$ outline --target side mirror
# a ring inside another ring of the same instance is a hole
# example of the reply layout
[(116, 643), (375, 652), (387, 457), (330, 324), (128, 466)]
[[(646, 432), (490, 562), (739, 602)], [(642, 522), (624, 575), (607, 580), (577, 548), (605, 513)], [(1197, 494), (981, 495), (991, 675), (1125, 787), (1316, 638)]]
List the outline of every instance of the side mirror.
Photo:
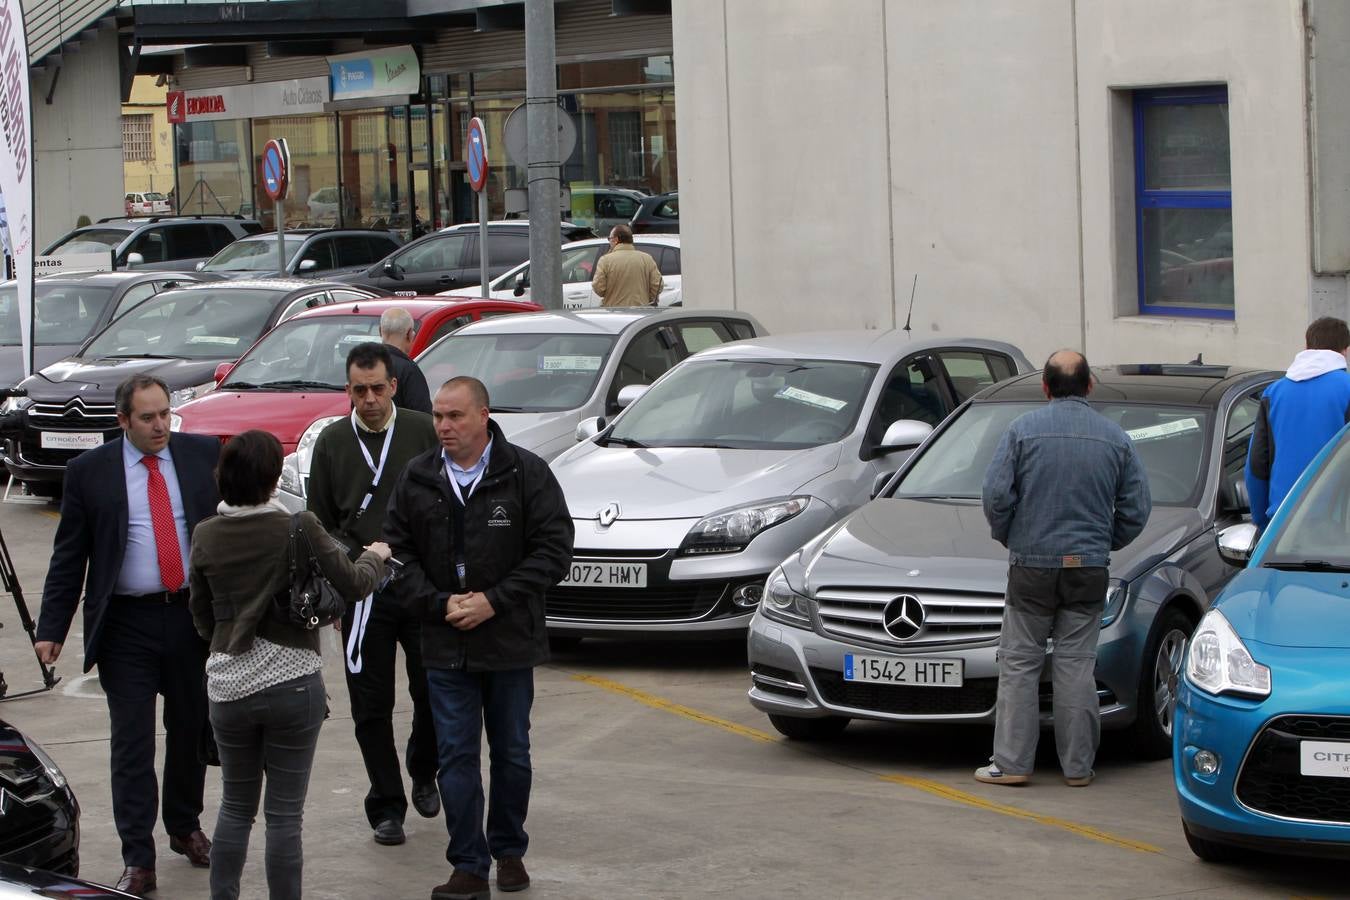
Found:
[(525, 273), (521, 272), (515, 277), (513, 291), (513, 295), (517, 297), (523, 296), (525, 292), (527, 282), (526, 281)]
[(398, 264), (391, 260), (385, 262), (382, 268), (385, 275), (396, 280), (403, 280), (403, 272), (401, 268)]
[(126, 258), (126, 263), (127, 267), (131, 267), (144, 264), (145, 260), (142, 254), (138, 252), (130, 252)]
[(616, 400), (617, 405), (621, 408), (625, 408), (630, 405), (643, 395), (649, 389), (648, 385), (633, 384), (622, 387), (618, 393)]
[(577, 442), (581, 442), (592, 439), (606, 428), (606, 421), (603, 416), (585, 419), (578, 423), (575, 433), (575, 438)]
[(884, 490), (894, 476), (896, 472), (885, 472), (877, 475), (874, 479), (870, 495), (870, 499), (876, 499)]
[(916, 420), (902, 419), (891, 424), (887, 429), (878, 448), (878, 456), (895, 451), (912, 449), (920, 445), (933, 431), (933, 427), (928, 423)]
[(196, 263), (195, 268), (194, 266), (195, 271), (201, 271), (205, 268), (206, 261), (203, 260)]
[(298, 272), (310, 272), (318, 269), (318, 261), (311, 259), (304, 259), (298, 264)]
[(214, 371), (214, 382), (218, 385), (226, 378), (234, 366), (234, 362), (225, 362), (218, 364)]
[(1238, 568), (1245, 568), (1250, 559), (1258, 537), (1258, 531), (1255, 525), (1245, 522), (1229, 526), (1221, 530), (1216, 537), (1218, 552), (1225, 563)]

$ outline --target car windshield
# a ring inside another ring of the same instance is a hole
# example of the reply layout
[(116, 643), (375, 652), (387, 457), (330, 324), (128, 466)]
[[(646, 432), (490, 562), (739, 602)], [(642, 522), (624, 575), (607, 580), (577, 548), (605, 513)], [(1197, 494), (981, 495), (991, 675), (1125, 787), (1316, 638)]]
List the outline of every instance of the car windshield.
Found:
[(1264, 566), (1316, 569), (1345, 569), (1350, 567), (1350, 441), (1342, 440), (1302, 492), (1289, 498), (1292, 503), (1290, 513), (1279, 528), (1270, 551), (1262, 562)]
[(130, 232), (122, 229), (88, 229), (71, 235), (61, 242), (48, 250), (46, 255), (57, 256), (88, 253), (106, 252), (115, 248), (127, 238)]
[(852, 430), (876, 370), (875, 366), (839, 361), (757, 360), (713, 360), (687, 362), (649, 390), (620, 418), (607, 438), (609, 442), (655, 447), (715, 447), (741, 449), (801, 449), (839, 441)]
[[(1093, 403), (1094, 409), (1122, 427), (1132, 439), (1148, 477), (1154, 505), (1184, 505), (1192, 502), (1201, 476), (1209, 426), (1209, 412), (1203, 408), (1146, 405), (1127, 403)], [(980, 499), (986, 471), (1002, 437), (1014, 419), (1027, 412), (1043, 407), (1044, 403), (989, 402), (972, 404), (936, 438), (892, 490), (893, 497), (942, 497)]]
[[(272, 237), (264, 240), (241, 240), (227, 246), (204, 264), (202, 271), (279, 271), (276, 239)], [(287, 263), (291, 261), (304, 243), (304, 237), (284, 237)]]
[(143, 195), (144, 199), (152, 201), (161, 201), (166, 199), (164, 194), (157, 192), (147, 192)]
[(203, 290), (185, 290), (164, 292), (137, 306), (117, 319), (85, 348), (83, 357), (157, 357), (199, 359), (235, 359), (260, 336), (284, 292), (275, 290), (220, 287)]
[(590, 396), (614, 344), (614, 336), (590, 334), (481, 333), (469, 335), (454, 335), (434, 344), (417, 360), (430, 385), (440, 385), (451, 377), (467, 375), (479, 378), (488, 389), (493, 409), (505, 412), (537, 412), (569, 410), (581, 406)]
[(241, 389), (265, 388), (271, 385), (282, 387), (300, 385), (314, 390), (323, 384), (340, 391), (346, 383), (346, 357), (356, 344), (379, 341), (379, 315), (339, 315), (306, 319), (293, 319), (281, 324), (271, 331), (239, 361), (221, 387)]
[[(112, 295), (112, 288), (81, 285), (64, 285), (43, 284), (40, 280), (35, 287), (36, 305), (35, 328), (35, 345), (80, 344), (89, 336), (99, 321)], [(21, 333), (14, 285), (0, 288), (0, 346), (17, 346), (21, 344)]]

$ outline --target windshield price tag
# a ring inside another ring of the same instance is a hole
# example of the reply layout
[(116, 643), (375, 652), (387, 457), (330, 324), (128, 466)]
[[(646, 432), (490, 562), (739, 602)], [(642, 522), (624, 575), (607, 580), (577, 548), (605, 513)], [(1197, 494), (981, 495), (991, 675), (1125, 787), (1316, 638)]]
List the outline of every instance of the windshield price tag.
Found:
[(1126, 432), (1130, 439), (1136, 443), (1160, 439), (1180, 433), (1199, 430), (1200, 426), (1196, 418), (1186, 418), (1165, 423), (1128, 430)]
[(201, 344), (206, 344), (226, 346), (232, 347), (240, 343), (241, 338), (228, 336), (204, 335), (194, 335), (187, 338), (187, 343), (192, 345)]
[(587, 372), (599, 371), (602, 357), (593, 356), (565, 355), (567, 356), (544, 356), (539, 358), (538, 367), (539, 372), (548, 372), (563, 371), (574, 372), (578, 371)]
[(847, 401), (831, 398), (798, 388), (792, 387), (785, 387), (777, 392), (775, 396), (818, 408), (829, 410), (837, 413), (848, 405)]

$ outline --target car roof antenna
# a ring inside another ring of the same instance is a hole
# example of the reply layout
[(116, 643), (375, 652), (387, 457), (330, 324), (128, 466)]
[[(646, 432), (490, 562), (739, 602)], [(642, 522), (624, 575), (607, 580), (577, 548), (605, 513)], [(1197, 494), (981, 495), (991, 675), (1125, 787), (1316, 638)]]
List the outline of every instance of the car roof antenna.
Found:
[(916, 272), (913, 280), (909, 305), (906, 321), (902, 329), (910, 336), (912, 331), (911, 325), (912, 314), (917, 284), (918, 273)]
[(1195, 359), (1190, 361), (1189, 365), (1204, 365), (1202, 353), (1198, 353)]

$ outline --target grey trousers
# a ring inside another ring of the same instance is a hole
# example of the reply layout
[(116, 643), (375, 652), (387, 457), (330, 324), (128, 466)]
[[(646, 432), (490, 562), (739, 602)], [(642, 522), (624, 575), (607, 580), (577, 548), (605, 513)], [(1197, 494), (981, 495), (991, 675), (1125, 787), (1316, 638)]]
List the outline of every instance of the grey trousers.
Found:
[(1056, 745), (1063, 774), (1068, 778), (1091, 775), (1100, 735), (1099, 707), (1094, 674), (1098, 638), (1108, 579), (1106, 568), (1039, 568), (1010, 566), (1001, 634), (993, 761), (1004, 773), (1022, 775), (1033, 772), (1039, 732), (1039, 682), (1045, 660), (1047, 639), (1053, 638), (1053, 708)]
[(262, 796), (265, 771), (266, 793), (263, 802), (266, 830), (264, 860), (270, 900), (298, 900), (301, 896), (303, 861), (301, 834), (303, 812), (318, 736), (327, 709), (325, 688), (319, 672), (269, 687), (234, 702), (210, 702), (210, 716), (221, 759), (223, 791), (210, 857), (210, 895), (213, 900), (237, 900), (253, 822)]

